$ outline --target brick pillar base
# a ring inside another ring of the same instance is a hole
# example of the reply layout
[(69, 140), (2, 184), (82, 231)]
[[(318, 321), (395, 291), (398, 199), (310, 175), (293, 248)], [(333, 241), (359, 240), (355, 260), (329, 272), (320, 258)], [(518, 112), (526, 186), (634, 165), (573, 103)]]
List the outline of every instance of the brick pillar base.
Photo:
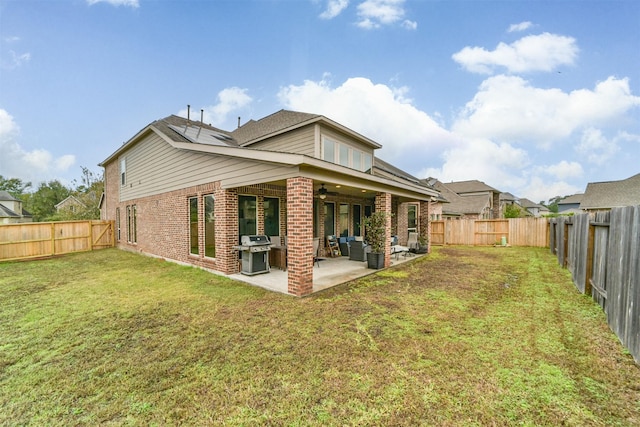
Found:
[(288, 280), (288, 293), (298, 296), (303, 296), (311, 294), (313, 290), (313, 179), (298, 177), (287, 179), (287, 258)]

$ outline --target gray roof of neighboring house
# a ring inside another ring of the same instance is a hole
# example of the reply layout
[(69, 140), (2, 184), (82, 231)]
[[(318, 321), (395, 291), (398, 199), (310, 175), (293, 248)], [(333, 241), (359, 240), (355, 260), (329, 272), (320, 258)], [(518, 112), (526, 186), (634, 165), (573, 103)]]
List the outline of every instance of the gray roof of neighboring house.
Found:
[(576, 194), (568, 196), (561, 200), (557, 203), (558, 205), (571, 204), (579, 204), (582, 200), (584, 194), (580, 193), (581, 194)]
[(508, 192), (504, 192), (500, 194), (500, 200), (503, 201), (510, 201), (514, 202), (520, 199)]
[(640, 205), (640, 173), (624, 180), (588, 183), (580, 205), (580, 209), (607, 209), (617, 207)]
[(460, 194), (480, 192), (496, 192), (500, 193), (500, 191), (488, 185), (481, 181), (475, 180), (469, 180), (467, 181), (460, 181), (456, 182), (444, 183), (443, 184), (456, 193), (460, 195)]
[(0, 205), (0, 217), (5, 217), (3, 218), (10, 217), (20, 217), (20, 215), (19, 215), (10, 209), (1, 204)]
[(443, 214), (480, 214), (488, 205), (489, 200), (486, 195), (477, 195), (461, 196), (451, 189), (448, 184), (444, 184), (437, 180), (433, 188), (441, 192), (442, 196), (448, 200), (449, 204), (444, 207), (443, 205)]
[(20, 200), (14, 197), (8, 192), (4, 190), (0, 190), (0, 201), (20, 201)]
[(537, 208), (543, 211), (547, 211), (550, 210), (546, 207), (542, 205), (536, 203), (526, 198), (522, 198), (521, 200), (520, 198), (520, 204), (523, 208), (527, 209), (530, 208)]

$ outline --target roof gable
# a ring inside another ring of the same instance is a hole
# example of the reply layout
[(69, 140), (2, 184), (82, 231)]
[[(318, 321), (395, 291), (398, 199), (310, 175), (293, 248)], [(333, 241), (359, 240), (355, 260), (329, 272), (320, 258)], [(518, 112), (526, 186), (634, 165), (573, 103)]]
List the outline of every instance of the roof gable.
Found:
[(291, 128), (299, 126), (307, 122), (312, 121), (321, 117), (320, 115), (285, 110), (281, 110), (258, 120), (250, 120), (246, 123), (230, 133), (242, 146), (248, 145), (269, 135), (272, 135)]

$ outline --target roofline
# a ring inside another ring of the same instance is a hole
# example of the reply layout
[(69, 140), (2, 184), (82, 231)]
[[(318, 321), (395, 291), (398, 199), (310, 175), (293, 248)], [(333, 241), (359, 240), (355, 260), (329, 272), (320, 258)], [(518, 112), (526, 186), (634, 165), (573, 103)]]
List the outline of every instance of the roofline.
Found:
[(374, 148), (382, 148), (382, 145), (354, 131), (353, 130), (322, 115), (318, 115), (316, 116), (288, 127), (261, 136), (244, 142), (240, 145), (244, 146), (248, 146), (263, 140), (312, 124), (319, 122), (323, 122), (343, 132), (362, 140)]
[[(151, 132), (156, 134), (176, 149), (228, 156), (257, 161), (282, 164), (292, 166), (306, 166), (341, 174), (351, 177), (410, 192), (415, 196), (421, 195), (424, 197), (415, 197), (428, 202), (433, 197), (438, 197), (438, 191), (417, 183), (415, 184), (405, 179), (398, 177), (403, 181), (399, 181), (362, 172), (312, 157), (300, 154), (286, 153), (242, 147), (216, 146), (189, 142), (177, 142), (172, 140), (152, 124), (149, 124), (126, 142), (112, 154), (98, 165), (104, 167), (116, 159), (121, 154), (133, 146), (144, 136)], [(363, 138), (368, 139), (322, 116), (303, 122), (304, 125), (324, 120)], [(289, 130), (295, 128), (290, 126)], [(378, 144), (372, 141), (373, 144)]]
[(423, 186), (418, 184), (414, 184), (407, 180), (397, 181), (387, 178), (377, 176), (301, 154), (286, 153), (248, 148), (230, 147), (169, 141), (174, 148), (184, 150), (235, 157), (250, 160), (281, 164), (291, 166), (309, 166), (313, 168), (329, 171), (333, 174), (337, 173), (351, 177), (355, 179), (360, 179), (386, 186), (391, 186), (397, 188), (424, 195), (424, 200), (429, 200), (433, 197), (437, 197), (439, 193), (435, 190)]

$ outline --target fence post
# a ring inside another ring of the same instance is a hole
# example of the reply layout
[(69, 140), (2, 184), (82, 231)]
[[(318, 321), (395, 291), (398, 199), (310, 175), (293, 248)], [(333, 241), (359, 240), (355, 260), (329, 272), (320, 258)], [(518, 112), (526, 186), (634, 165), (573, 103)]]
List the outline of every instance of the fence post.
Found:
[(53, 221), (51, 224), (51, 255), (55, 255), (55, 224)]
[(563, 268), (567, 268), (568, 264), (568, 245), (569, 223), (565, 221), (564, 223), (563, 244)]
[(94, 226), (93, 221), (89, 220), (88, 222), (89, 230), (89, 234), (88, 238), (89, 242), (89, 250), (92, 251), (93, 249), (93, 230)]
[(592, 296), (592, 291), (591, 280), (593, 272), (594, 243), (595, 237), (595, 225), (592, 225), (590, 221), (589, 225), (587, 243), (587, 252), (585, 282), (585, 294)]

